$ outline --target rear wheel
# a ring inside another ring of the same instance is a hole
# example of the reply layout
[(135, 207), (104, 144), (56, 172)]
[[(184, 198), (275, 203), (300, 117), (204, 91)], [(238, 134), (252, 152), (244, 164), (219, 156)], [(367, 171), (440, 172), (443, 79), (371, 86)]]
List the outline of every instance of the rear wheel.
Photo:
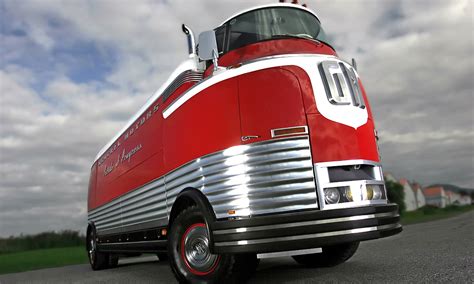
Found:
[(210, 252), (210, 242), (207, 225), (199, 208), (195, 206), (191, 206), (182, 211), (176, 218), (171, 227), (168, 246), (168, 254), (170, 258), (170, 265), (174, 274), (180, 283), (239, 283), (245, 281), (256, 268), (257, 264), (257, 260), (255, 255), (217, 255)]
[(93, 270), (99, 270), (114, 267), (116, 267), (118, 264), (119, 257), (115, 255), (98, 251), (97, 246), (97, 238), (95, 230), (93, 227), (89, 227), (86, 242), (86, 247), (90, 264)]
[(337, 265), (342, 263), (348, 260), (354, 255), (358, 248), (360, 242), (355, 242), (351, 243), (347, 243), (332, 246), (322, 247), (322, 252), (313, 254), (293, 256), (293, 259), (300, 264), (309, 267), (329, 267)]

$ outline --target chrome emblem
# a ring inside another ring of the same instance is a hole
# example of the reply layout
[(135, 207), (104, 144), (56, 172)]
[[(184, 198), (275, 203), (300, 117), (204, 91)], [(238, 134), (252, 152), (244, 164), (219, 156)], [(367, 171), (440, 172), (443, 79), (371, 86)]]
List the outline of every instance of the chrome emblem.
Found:
[(342, 62), (332, 61), (325, 61), (320, 63), (319, 68), (329, 102), (336, 105), (352, 105), (364, 109), (365, 107), (357, 76), (353, 68), (351, 67), (347, 67)]

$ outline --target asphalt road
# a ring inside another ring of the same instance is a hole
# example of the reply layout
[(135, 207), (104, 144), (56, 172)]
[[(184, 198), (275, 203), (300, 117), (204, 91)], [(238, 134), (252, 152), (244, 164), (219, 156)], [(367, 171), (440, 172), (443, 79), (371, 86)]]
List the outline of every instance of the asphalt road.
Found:
[[(406, 226), (401, 234), (384, 239), (363, 242), (355, 256), (346, 263), (332, 268), (312, 269), (304, 268), (296, 264), (290, 257), (269, 259), (262, 260), (256, 273), (249, 283), (402, 283), (423, 283), (427, 282), (448, 283), (474, 283), (474, 212), (470, 212), (453, 218), (432, 222)], [(58, 268), (40, 270), (0, 276), (0, 283), (172, 283), (176, 282), (171, 272), (167, 262), (159, 262), (156, 258), (151, 257), (121, 261), (118, 268), (95, 272), (90, 269), (88, 265), (77, 265)]]

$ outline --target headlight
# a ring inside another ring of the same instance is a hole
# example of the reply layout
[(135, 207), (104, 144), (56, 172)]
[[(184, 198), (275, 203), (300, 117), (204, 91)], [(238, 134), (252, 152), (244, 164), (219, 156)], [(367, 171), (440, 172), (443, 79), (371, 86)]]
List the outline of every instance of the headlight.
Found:
[(366, 186), (367, 194), (367, 199), (370, 200), (377, 200), (382, 199), (383, 193), (382, 195), (382, 190), (380, 185), (368, 185)]
[(343, 187), (343, 194), (345, 198), (348, 202), (352, 202), (353, 201), (353, 197), (352, 192), (350, 187)]
[(326, 204), (334, 204), (339, 202), (340, 198), (340, 194), (338, 189), (336, 188), (327, 188), (324, 190), (325, 200)]

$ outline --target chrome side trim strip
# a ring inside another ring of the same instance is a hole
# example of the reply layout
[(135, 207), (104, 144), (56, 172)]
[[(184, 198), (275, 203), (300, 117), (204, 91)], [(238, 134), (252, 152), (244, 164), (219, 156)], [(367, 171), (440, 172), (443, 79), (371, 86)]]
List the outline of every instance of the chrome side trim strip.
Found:
[(285, 229), (297, 227), (317, 225), (324, 224), (344, 222), (371, 219), (378, 218), (395, 217), (399, 217), (399, 214), (395, 212), (389, 212), (387, 213), (380, 213), (376, 214), (360, 215), (327, 219), (308, 221), (289, 223), (270, 225), (259, 226), (253, 227), (244, 227), (232, 229), (220, 230), (213, 231), (213, 234), (216, 235), (236, 233), (250, 232), (270, 230), (279, 229)]
[(400, 228), (402, 226), (399, 224), (391, 224), (387, 225), (368, 227), (337, 231), (320, 233), (292, 236), (282, 237), (259, 239), (245, 240), (225, 242), (216, 242), (215, 245), (219, 247), (228, 246), (253, 245), (257, 244), (278, 242), (287, 241), (291, 241), (308, 239), (317, 238), (337, 236), (341, 235), (354, 234), (364, 233), (368, 232)]
[(272, 258), (277, 257), (281, 257), (298, 255), (302, 255), (318, 253), (322, 253), (322, 248), (312, 248), (314, 249), (309, 249), (295, 250), (279, 252), (257, 254), (257, 258), (260, 259)]
[(96, 229), (99, 234), (107, 232), (120, 232), (121, 229), (125, 230), (129, 227), (140, 227), (140, 224), (152, 224), (155, 226), (166, 225), (168, 221), (166, 202), (166, 195), (164, 182), (164, 178), (159, 178), (110, 202), (89, 212), (88, 220), (94, 222)]
[[(309, 137), (306, 135), (269, 140), (246, 145), (240, 145), (198, 158), (147, 184), (123, 195), (98, 208), (89, 212), (88, 219), (95, 223), (98, 234), (123, 232), (138, 228), (147, 229), (148, 226), (166, 226), (171, 209), (176, 198), (181, 191), (188, 187), (196, 188), (205, 194), (218, 218), (256, 215), (318, 208), (312, 160), (311, 155)], [(234, 210), (235, 214), (228, 214), (230, 210)]]

